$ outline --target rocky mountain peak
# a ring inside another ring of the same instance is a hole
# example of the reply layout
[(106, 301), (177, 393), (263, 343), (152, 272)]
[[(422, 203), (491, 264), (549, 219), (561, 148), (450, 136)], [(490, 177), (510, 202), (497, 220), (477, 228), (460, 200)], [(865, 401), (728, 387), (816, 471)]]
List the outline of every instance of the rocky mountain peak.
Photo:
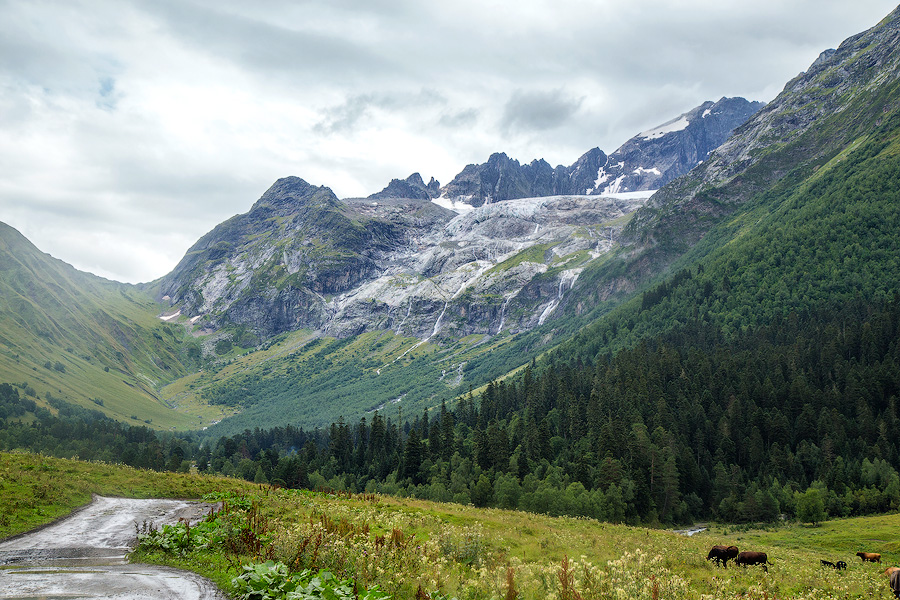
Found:
[(251, 213), (274, 210), (279, 213), (285, 214), (293, 212), (300, 208), (320, 204), (335, 206), (339, 205), (339, 200), (330, 188), (323, 186), (313, 186), (300, 177), (290, 176), (276, 180), (251, 208)]
[(790, 81), (776, 98), (754, 114), (698, 168), (661, 189), (644, 208), (636, 213), (625, 232), (629, 236), (635, 236), (648, 244), (666, 243), (673, 247), (685, 247), (700, 238), (718, 219), (761, 192), (770, 189), (792, 173), (819, 169), (861, 137), (869, 135), (897, 111), (895, 93), (900, 84), (900, 11), (899, 7), (874, 27), (847, 39), (837, 49), (824, 51), (807, 70)]
[(598, 170), (592, 194), (602, 194), (655, 190), (686, 173), (708, 158), (711, 152), (725, 141), (733, 131), (764, 105), (759, 102), (749, 102), (742, 98), (723, 98), (716, 102), (708, 101), (665, 123), (640, 133), (629, 140), (609, 156), (608, 162)]
[(406, 199), (429, 200), (438, 196), (440, 192), (440, 187), (438, 182), (432, 177), (428, 185), (425, 184), (420, 174), (417, 172), (409, 176), (406, 180), (392, 179), (390, 183), (380, 192), (371, 195), (367, 198), (373, 200), (390, 199)]

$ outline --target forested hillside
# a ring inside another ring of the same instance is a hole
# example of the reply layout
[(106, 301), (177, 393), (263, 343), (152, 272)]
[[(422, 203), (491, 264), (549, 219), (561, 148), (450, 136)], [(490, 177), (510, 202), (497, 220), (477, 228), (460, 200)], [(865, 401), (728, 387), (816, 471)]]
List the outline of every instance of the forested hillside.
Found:
[(491, 384), (478, 398), (464, 397), (453, 410), (419, 417), (401, 427), (377, 414), (357, 424), (335, 423), (323, 449), (308, 443), (314, 438), (291, 428), (251, 432), (219, 440), (211, 455), (214, 470), (298, 486), (326, 486), (407, 494), (433, 499), (522, 509), (553, 514), (580, 514), (614, 521), (667, 522), (713, 517), (729, 521), (775, 520), (781, 513), (797, 514), (797, 502), (808, 493), (820, 498), (829, 516), (845, 516), (900, 508), (900, 479), (897, 474), (900, 426), (897, 397), (900, 386), (900, 297), (881, 303), (837, 302), (814, 311), (792, 312), (764, 327), (751, 327), (732, 337), (696, 320), (628, 350), (599, 358), (595, 365), (552, 363), (545, 369), (530, 369), (518, 380)]
[(356, 424), (336, 423), (327, 431), (306, 432), (294, 427), (249, 431), (200, 446), (178, 438), (161, 439), (145, 428), (127, 428), (100, 420), (79, 424), (75, 417), (59, 418), (45, 414), (31, 425), (8, 423), (0, 438), (5, 448), (26, 447), (58, 454), (109, 459), (111, 449), (128, 465), (185, 470), (192, 457), (202, 469), (292, 487), (328, 487), (382, 492), (554, 514), (574, 514), (627, 523), (665, 523), (712, 517), (734, 522), (775, 520), (781, 513), (808, 518), (807, 503), (821, 504), (821, 515), (842, 516), (900, 509), (898, 389), (900, 384), (900, 297), (882, 303), (836, 302), (815, 311), (792, 312), (764, 327), (751, 327), (731, 337), (697, 320), (631, 349), (599, 357), (595, 365), (552, 363), (545, 368), (528, 368), (520, 379), (490, 384), (477, 398), (465, 397), (453, 408), (399, 423), (376, 413)]

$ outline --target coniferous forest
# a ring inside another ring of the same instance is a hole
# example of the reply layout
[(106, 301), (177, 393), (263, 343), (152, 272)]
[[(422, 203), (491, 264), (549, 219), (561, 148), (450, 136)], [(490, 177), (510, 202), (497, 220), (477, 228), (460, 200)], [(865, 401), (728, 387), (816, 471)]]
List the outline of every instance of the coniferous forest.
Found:
[(786, 515), (812, 521), (828, 517), (854, 515), (900, 509), (900, 415), (897, 404), (900, 379), (900, 297), (880, 303), (839, 302), (812, 312), (794, 313), (729, 338), (710, 325), (693, 321), (633, 348), (602, 356), (593, 362), (566, 362), (560, 354), (525, 369), (519, 376), (491, 383), (479, 394), (467, 394), (450, 407), (413, 416), (375, 413), (357, 423), (337, 422), (326, 430), (307, 431), (289, 426), (209, 440), (158, 434), (147, 428), (126, 426), (61, 406), (58, 416), (37, 408), (33, 421), (22, 420), (34, 406), (15, 386), (0, 386), (5, 422), (0, 439), (3, 448), (26, 448), (51, 454), (120, 462), (143, 468), (185, 470), (194, 462), (197, 468), (281, 486), (365, 490), (552, 514), (582, 515), (615, 522), (665, 524), (709, 517), (731, 522), (771, 521)]

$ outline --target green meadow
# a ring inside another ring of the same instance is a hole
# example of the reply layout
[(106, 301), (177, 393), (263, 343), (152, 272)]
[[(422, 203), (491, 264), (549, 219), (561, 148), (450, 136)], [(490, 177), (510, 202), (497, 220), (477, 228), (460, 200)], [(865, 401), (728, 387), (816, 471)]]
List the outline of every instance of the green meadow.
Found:
[[(138, 497), (167, 497), (223, 499), (227, 508), (208, 524), (180, 533), (179, 543), (166, 546), (144, 544), (132, 558), (196, 570), (212, 578), (235, 597), (238, 591), (232, 582), (247, 565), (269, 562), (284, 564), (291, 573), (323, 569), (364, 589), (377, 589), (394, 597), (465, 598), (640, 598), (703, 599), (730, 598), (892, 598), (883, 569), (900, 561), (896, 533), (900, 524), (899, 514), (828, 521), (816, 526), (789, 524), (761, 529), (716, 524), (691, 538), (671, 531), (609, 524), (581, 518), (556, 518), (526, 513), (377, 495), (280, 490), (232, 479), (188, 474), (157, 473), (117, 466), (15, 453), (1, 453), (0, 464), (0, 538), (12, 535), (58, 518), (89, 501), (92, 493)], [(757, 567), (720, 569), (704, 559), (712, 544), (736, 544), (739, 548), (766, 551), (772, 564), (766, 572)], [(863, 564), (854, 554), (860, 550), (882, 552), (883, 564)], [(821, 558), (848, 562), (846, 572), (820, 566)]]

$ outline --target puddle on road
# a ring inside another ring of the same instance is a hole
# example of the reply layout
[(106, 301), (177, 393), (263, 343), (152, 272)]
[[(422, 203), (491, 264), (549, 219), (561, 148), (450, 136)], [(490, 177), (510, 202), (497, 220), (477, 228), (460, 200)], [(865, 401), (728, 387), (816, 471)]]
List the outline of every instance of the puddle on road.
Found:
[[(48, 596), (43, 595), (41, 596), (17, 596), (10, 600), (48, 600)], [(81, 600), (83, 596), (54, 595), (52, 600)]]
[[(128, 544), (133, 543), (136, 524), (147, 517), (159, 516), (154, 521), (174, 522), (181, 518), (200, 519), (209, 511), (209, 505), (180, 501), (98, 498), (91, 505), (54, 525), (37, 531), (0, 542), (0, 600), (73, 600), (118, 598), (124, 600), (145, 600), (150, 597), (165, 600), (223, 600), (224, 596), (213, 583), (196, 575), (162, 567), (127, 563)], [(109, 504), (117, 508), (110, 511)]]
[(67, 570), (59, 569), (45, 569), (29, 567), (0, 567), (0, 571), (8, 571), (14, 573), (22, 573), (26, 574), (35, 573), (55, 575), (56, 574), (91, 574), (102, 573), (105, 571), (98, 570), (94, 571), (87, 569), (71, 569)]

